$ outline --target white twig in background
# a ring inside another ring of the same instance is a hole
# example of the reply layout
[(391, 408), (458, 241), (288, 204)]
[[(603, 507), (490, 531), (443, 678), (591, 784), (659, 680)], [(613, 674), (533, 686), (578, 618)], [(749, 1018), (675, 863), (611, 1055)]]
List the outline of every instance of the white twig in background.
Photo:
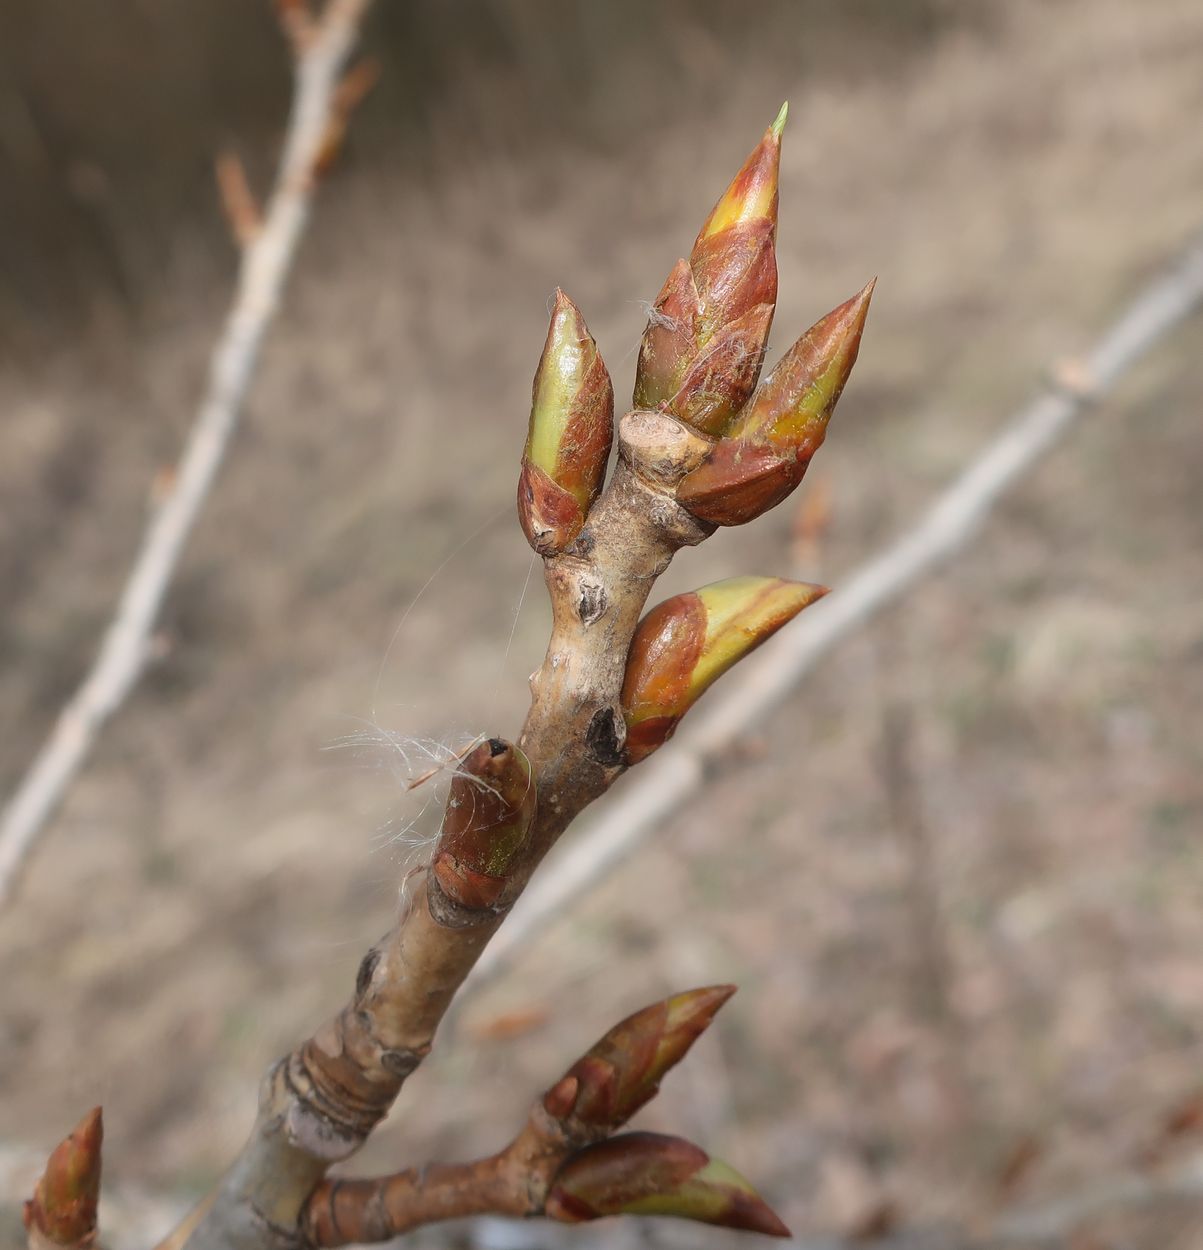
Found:
[(104, 723), (124, 703), (146, 666), (153, 628), (179, 558), (220, 467), (258, 361), (261, 344), (279, 306), (281, 294), (309, 216), (317, 164), (328, 155), (332, 123), (338, 124), (338, 92), (343, 70), (370, 0), (329, 0), (321, 14), (294, 43), (296, 58), (292, 108), (276, 182), (261, 223), (243, 249), (235, 296), (211, 361), (208, 382), (170, 491), (149, 522), (117, 608), (91, 669), (57, 720), (49, 736), (0, 815), (0, 906), (11, 896), (24, 860), (86, 759)]
[(478, 985), (531, 944), (531, 935), (551, 921), (571, 901), (587, 892), (699, 792), (736, 740), (779, 704), (828, 651), (967, 545), (999, 501), (1092, 403), (1102, 397), (1134, 363), (1203, 304), (1203, 239), (1196, 239), (1161, 276), (1142, 289), (1083, 359), (1058, 366), (1049, 385), (1010, 419), (990, 444), (934, 502), (916, 525), (867, 562), (832, 593), (762, 647), (694, 719), (693, 725), (646, 764), (627, 788), (612, 799), (604, 816), (594, 823), (535, 879), (484, 953), (467, 984)]

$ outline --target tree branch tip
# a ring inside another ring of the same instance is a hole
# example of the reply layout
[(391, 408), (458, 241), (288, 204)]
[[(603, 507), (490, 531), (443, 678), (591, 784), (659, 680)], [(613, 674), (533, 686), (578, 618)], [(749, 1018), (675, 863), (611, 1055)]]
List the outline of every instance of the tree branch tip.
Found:
[(311, 11), (307, 0), (273, 0), (277, 21), (292, 51), (294, 58), (299, 60), (313, 43), (317, 32), (317, 24)]
[(360, 58), (344, 73), (337, 87), (332, 104), (332, 110), (338, 113), (345, 122), (380, 79), (382, 71), (382, 63), (378, 58), (368, 55)]
[(251, 189), (244, 165), (240, 157), (234, 151), (226, 151), (218, 154), (215, 160), (215, 175), (223, 211), (235, 242), (241, 248), (248, 248), (261, 233), (263, 224), (262, 212), (257, 198)]

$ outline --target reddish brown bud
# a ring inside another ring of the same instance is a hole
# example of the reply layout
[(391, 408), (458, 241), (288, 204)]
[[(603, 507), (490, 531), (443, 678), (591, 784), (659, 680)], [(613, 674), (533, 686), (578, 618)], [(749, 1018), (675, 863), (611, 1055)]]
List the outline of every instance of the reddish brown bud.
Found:
[(704, 223), (694, 243), (689, 261), (703, 306), (698, 334), (703, 342), (720, 327), (758, 304), (774, 305), (777, 292), (777, 273), (774, 249), (778, 212), (778, 186), (781, 137), (786, 111), (785, 107), (745, 162)]
[(763, 362), (774, 307), (770, 304), (759, 304), (719, 329), (685, 372), (678, 390), (665, 406), (668, 411), (696, 429), (711, 435), (721, 434), (753, 393)]
[(784, 108), (705, 220), (687, 262), (678, 262), (656, 302), (642, 341), (634, 398), (637, 407), (660, 408), (709, 433), (720, 434), (756, 385), (777, 296), (776, 237), (780, 140), (785, 114)]
[(680, 1061), (736, 989), (727, 985), (694, 989), (650, 1005), (619, 1023), (593, 1046), (544, 1097), (544, 1109), (560, 1120), (571, 1114), (578, 1122), (614, 1131), (656, 1094), (663, 1076)]
[(569, 1158), (557, 1174), (546, 1199), (544, 1213), (550, 1218), (571, 1224), (617, 1214), (670, 1216), (783, 1237), (790, 1232), (747, 1180), (723, 1162), (683, 1139), (650, 1133), (630, 1133), (588, 1146)]
[(32, 1199), (24, 1204), (24, 1220), (26, 1227), (59, 1246), (87, 1248), (95, 1240), (101, 1171), (101, 1153), (103, 1130), (101, 1109), (97, 1107), (86, 1115), (67, 1138), (55, 1148), (37, 1185)]
[(812, 326), (779, 362), (701, 466), (684, 477), (677, 491), (678, 501), (700, 519), (723, 525), (737, 525), (753, 519), (780, 502), (797, 486), (824, 438), (830, 417), (856, 360), (875, 281)]
[(518, 492), (519, 520), (530, 544), (542, 555), (553, 555), (568, 546), (582, 528), (590, 506), (601, 487), (613, 435), (613, 391), (608, 371), (576, 305), (558, 287), (548, 334), (533, 384), (531, 413)]
[(621, 701), (627, 728), (626, 752), (628, 764), (638, 763), (668, 739), (691, 706), (716, 679), (805, 608), (827, 592), (823, 587), (775, 578), (745, 577), (714, 583), (697, 591), (672, 597), (651, 610), (638, 625), (630, 647)]
[(463, 761), (452, 779), (441, 832), (431, 867), (444, 893), (461, 906), (484, 910), (508, 903), (509, 871), (525, 845), (535, 810), (536, 788), (528, 759), (518, 748), (499, 738), (484, 740)]
[(636, 375), (634, 403), (637, 408), (655, 409), (665, 406), (677, 391), (688, 365), (697, 355), (699, 347), (695, 326), (701, 315), (701, 304), (688, 261), (680, 259), (673, 268), (655, 302), (642, 340)]

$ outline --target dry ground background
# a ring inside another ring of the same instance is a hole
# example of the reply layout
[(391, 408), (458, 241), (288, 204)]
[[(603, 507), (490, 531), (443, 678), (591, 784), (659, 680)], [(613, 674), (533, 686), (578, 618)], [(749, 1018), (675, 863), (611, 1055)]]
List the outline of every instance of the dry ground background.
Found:
[[(875, 272), (881, 279), (861, 362), (814, 475), (829, 483), (834, 510), (816, 574), (834, 585), (971, 457), (1052, 359), (1085, 346), (1117, 303), (1203, 219), (1203, 7), (1198, 0), (865, 0), (842, 4), (381, 3), (365, 41), (385, 69), (318, 211), (229, 463), (181, 569), (164, 621), (165, 656), (116, 722), (40, 849), (20, 902), (0, 918), (0, 1139), (45, 1148), (93, 1101), (105, 1102), (110, 1178), (187, 1196), (211, 1182), (248, 1127), (258, 1073), (343, 998), (362, 950), (386, 925), (414, 848), (393, 837), (417, 811), (400, 796), (388, 743), (328, 750), (345, 735), (513, 733), (545, 638), (547, 613), (510, 505), (548, 293), (561, 282), (585, 310), (622, 392), (629, 386), (642, 311), (730, 173), (787, 96), (777, 348)], [(906, 1226), (981, 1219), (1023, 1142), (1041, 1152), (1007, 1199), (1037, 1200), (1131, 1165), (1199, 1085), (1203, 1043), (1203, 628), (1202, 353), (1197, 319), (1135, 374), (1006, 504), (968, 556), (840, 650), (759, 733), (739, 765), (460, 1014), (369, 1154), (372, 1166), (467, 1154), (502, 1141), (535, 1090), (619, 1015), (675, 987), (730, 978), (742, 992), (642, 1122), (697, 1136), (758, 1180), (797, 1231), (849, 1231), (888, 1201)], [(210, 185), (211, 155), (233, 141), (265, 180), (287, 93), (287, 68), (265, 4), (2, 0), (0, 31), (0, 782), (12, 785), (93, 651), (144, 519), (149, 485), (185, 434), (236, 263)], [(784, 510), (679, 557), (664, 592), (744, 571), (789, 570), (791, 514)], [(1203, 1246), (1203, 1203), (1101, 1226), (1094, 1246)], [(881, 760), (888, 720), (900, 716), (931, 866), (926, 871)], [(725, 1245), (705, 1229), (677, 1244)]]

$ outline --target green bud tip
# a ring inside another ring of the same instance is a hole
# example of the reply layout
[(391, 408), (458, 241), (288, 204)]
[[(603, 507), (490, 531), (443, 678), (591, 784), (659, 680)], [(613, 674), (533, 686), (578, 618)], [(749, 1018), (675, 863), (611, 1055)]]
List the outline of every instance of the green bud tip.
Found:
[(545, 1204), (544, 1215), (561, 1222), (575, 1223), (618, 1214), (677, 1217), (781, 1237), (789, 1236), (789, 1230), (745, 1178), (728, 1165), (683, 1139), (650, 1133), (630, 1133), (585, 1147), (567, 1160), (554, 1179)]
[(782, 104), (776, 118), (769, 128), (772, 134), (779, 139), (782, 135), (788, 118), (789, 104), (787, 99)]

